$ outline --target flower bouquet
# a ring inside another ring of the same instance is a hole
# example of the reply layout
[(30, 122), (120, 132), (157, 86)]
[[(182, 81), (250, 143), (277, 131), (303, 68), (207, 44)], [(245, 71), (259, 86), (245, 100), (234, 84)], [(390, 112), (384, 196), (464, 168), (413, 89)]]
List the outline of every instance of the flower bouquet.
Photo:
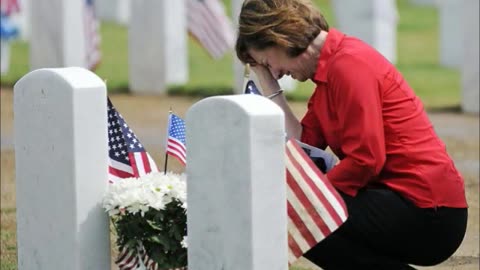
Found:
[(116, 243), (120, 252), (116, 262), (120, 269), (144, 269), (153, 270), (176, 269), (187, 269), (186, 220), (186, 178), (184, 174), (164, 173), (157, 172), (148, 174), (139, 178), (130, 178), (120, 179), (111, 184), (108, 191), (103, 200), (103, 207), (109, 214), (117, 235)]

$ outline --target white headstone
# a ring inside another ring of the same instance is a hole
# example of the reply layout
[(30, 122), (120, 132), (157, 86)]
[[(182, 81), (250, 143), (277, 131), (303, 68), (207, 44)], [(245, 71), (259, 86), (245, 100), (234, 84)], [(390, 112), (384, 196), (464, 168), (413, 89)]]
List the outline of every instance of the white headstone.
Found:
[(97, 15), (100, 20), (104, 21), (113, 22), (124, 25), (128, 25), (130, 18), (130, 7), (132, 0), (95, 0), (94, 2)]
[[(480, 75), (479, 66), (479, 6), (479, 0), (462, 0), (463, 15), (462, 17), (464, 23), (462, 27), (464, 40), (462, 50), (463, 53), (461, 70), (462, 78), (462, 108), (464, 112), (479, 114), (479, 73)], [(457, 31), (461, 31), (459, 28)]]
[(87, 67), (87, 61), (85, 52), (84, 23), (83, 11), (84, 11), (84, 0), (35, 0), (30, 2), (31, 6), (31, 21), (30, 44), (30, 67), (32, 70), (40, 68), (53, 67), (63, 67), (72, 66)]
[(10, 64), (10, 41), (2, 39), (0, 41), (0, 72), (2, 75), (8, 73)]
[(297, 83), (297, 81), (290, 76), (286, 75), (279, 80), (279, 84), (281, 88), (282, 89), (288, 92), (290, 92), (296, 89)]
[(422, 6), (435, 6), (437, 0), (410, 0), (411, 3), (415, 5)]
[(463, 2), (467, 1), (469, 0), (437, 0), (437, 4), (439, 12), (439, 39), (440, 61), (442, 65), (447, 67), (458, 68), (461, 66), (463, 49), (463, 32), (462, 30), (464, 26), (463, 21), (464, 12), (463, 11)]
[(164, 52), (166, 55), (166, 62), (167, 68), (165, 69), (166, 75), (166, 80), (167, 84), (171, 84), (182, 85), (187, 83), (189, 75), (188, 68), (188, 48), (187, 13), (185, 1), (191, 1), (189, 0), (164, 0), (165, 4), (161, 17), (164, 17), (164, 22), (159, 27), (165, 27), (165, 37), (162, 38), (166, 45)]
[(108, 184), (107, 178), (108, 158), (107, 142), (106, 87), (103, 81), (91, 72), (81, 68), (65, 68), (63, 69), (42, 69), (31, 72), (18, 81), (14, 87), (14, 117), (15, 133), (17, 228), (18, 270), (36, 270), (63, 269), (79, 270), (90, 269), (110, 269), (109, 218), (100, 205)]
[(130, 88), (134, 94), (161, 94), (166, 93), (166, 84), (185, 84), (188, 80), (188, 54), (186, 20), (185, 0), (171, 0), (167, 1), (149, 0), (137, 0), (132, 2), (132, 11), (130, 19), (129, 34), (129, 70)]
[(335, 15), (338, 29), (348, 35), (354, 36), (366, 42), (375, 48), (391, 62), (395, 63), (397, 59), (397, 28), (398, 14), (395, 0), (365, 0), (361, 1), (355, 0), (332, 0), (332, 5)]
[(187, 172), (188, 178), (187, 193), (188, 213), (187, 217), (188, 233), (188, 254), (189, 270), (223, 269), (228, 270), (262, 270), (269, 269), (288, 270), (288, 260), (285, 162), (284, 158), (285, 144), (284, 115), (280, 108), (268, 99), (254, 95), (237, 95), (235, 96), (211, 97), (194, 104), (187, 113), (186, 119), (188, 152), (187, 159)]

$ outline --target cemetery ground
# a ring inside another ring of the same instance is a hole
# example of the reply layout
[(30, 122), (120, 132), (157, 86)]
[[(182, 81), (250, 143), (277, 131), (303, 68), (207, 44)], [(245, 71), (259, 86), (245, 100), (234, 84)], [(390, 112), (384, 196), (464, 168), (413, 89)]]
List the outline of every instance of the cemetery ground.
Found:
[[(479, 145), (479, 116), (462, 114), (452, 110), (438, 110), (428, 112), (437, 132), (447, 145), (448, 150), (465, 179), (466, 192), (469, 205), (469, 219), (467, 233), (461, 246), (454, 256), (439, 266), (419, 269), (436, 269), (440, 270), (453, 269), (463, 270), (479, 268)], [(143, 96), (134, 96), (126, 94), (114, 94), (109, 97), (155, 160), (159, 168), (163, 171), (164, 161), (164, 144), (165, 140), (167, 115), (170, 107), (181, 117), (185, 117), (186, 111), (200, 98), (165, 96), (161, 97)], [(2, 88), (0, 92), (1, 110), (1, 220), (0, 270), (17, 269), (16, 235), (15, 178), (15, 163), (13, 141), (13, 91), (9, 88)], [(314, 270), (319, 269), (305, 260), (301, 259), (291, 267), (291, 270)], [(305, 102), (290, 102), (298, 118), (303, 115), (305, 108)], [(168, 169), (177, 172), (183, 172), (183, 166), (173, 158), (168, 159)], [(116, 251), (112, 251), (112, 260)], [(46, 242), (46, 248), (50, 245)], [(116, 268), (112, 264), (112, 269)]]

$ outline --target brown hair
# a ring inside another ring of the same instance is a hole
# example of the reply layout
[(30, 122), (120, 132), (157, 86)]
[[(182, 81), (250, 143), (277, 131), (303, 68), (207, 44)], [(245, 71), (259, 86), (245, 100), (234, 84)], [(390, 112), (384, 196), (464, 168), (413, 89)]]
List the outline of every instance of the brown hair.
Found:
[(239, 20), (238, 37), (236, 43), (236, 48), (237, 57), (244, 63), (255, 63), (248, 53), (249, 48), (261, 50), (276, 46), (285, 49), (288, 56), (295, 57), (304, 52), (321, 30), (328, 31), (329, 27), (327, 22), (319, 10), (315, 8), (309, 0), (245, 0), (240, 13)]

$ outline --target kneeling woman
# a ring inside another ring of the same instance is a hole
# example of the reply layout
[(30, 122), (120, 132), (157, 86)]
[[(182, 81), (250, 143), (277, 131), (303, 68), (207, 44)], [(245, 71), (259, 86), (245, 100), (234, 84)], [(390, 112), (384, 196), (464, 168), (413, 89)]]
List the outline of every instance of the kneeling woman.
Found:
[[(246, 0), (242, 7), (239, 20), (239, 33), (236, 45), (237, 55), (242, 62), (250, 64), (258, 77), (265, 95), (272, 95), (275, 102), (285, 111), (287, 134), (324, 150), (328, 145), (341, 161), (326, 175), (347, 203), (349, 218), (340, 228), (305, 254), (305, 257), (324, 269), (413, 269), (409, 264), (428, 266), (438, 264), (451, 256), (462, 242), (466, 230), (467, 218), (467, 207), (463, 180), (446, 151), (446, 147), (436, 134), (420, 100), (396, 68), (374, 49), (360, 40), (329, 27), (321, 13), (307, 0)], [(308, 102), (308, 109), (302, 120), (298, 121), (290, 109), (277, 81), (284, 75), (290, 75), (298, 81), (312, 80), (316, 86)]]

